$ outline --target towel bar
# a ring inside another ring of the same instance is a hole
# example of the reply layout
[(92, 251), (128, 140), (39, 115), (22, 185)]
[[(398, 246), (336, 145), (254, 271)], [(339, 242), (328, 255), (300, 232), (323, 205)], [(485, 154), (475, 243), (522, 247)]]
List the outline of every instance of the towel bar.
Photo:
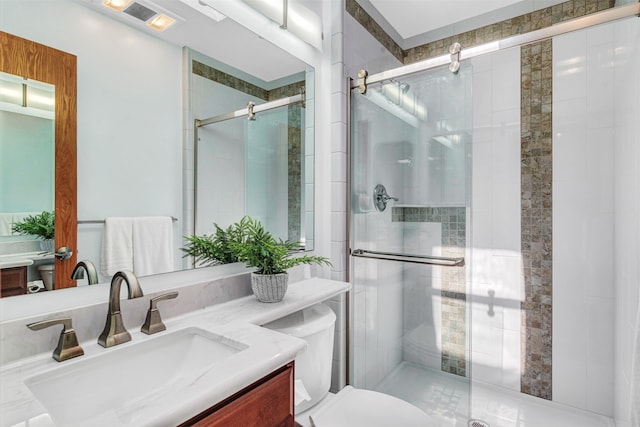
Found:
[[(103, 223), (105, 222), (104, 218), (103, 220), (79, 220), (78, 219), (77, 224), (98, 224)], [(178, 221), (178, 218), (171, 216), (172, 221), (174, 222)]]

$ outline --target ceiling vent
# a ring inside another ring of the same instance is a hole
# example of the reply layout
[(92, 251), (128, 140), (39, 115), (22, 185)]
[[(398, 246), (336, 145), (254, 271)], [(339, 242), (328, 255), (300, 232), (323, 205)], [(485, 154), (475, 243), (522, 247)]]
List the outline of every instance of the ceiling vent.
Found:
[(122, 18), (119, 19), (131, 20), (139, 24), (146, 24), (147, 27), (160, 32), (165, 30), (177, 22), (184, 20), (173, 13), (164, 9), (148, 0), (143, 2), (130, 0), (102, 0), (102, 5), (110, 9)]
[(126, 8), (123, 12), (141, 21), (145, 22), (147, 21), (157, 14), (157, 12), (137, 2), (134, 2)]

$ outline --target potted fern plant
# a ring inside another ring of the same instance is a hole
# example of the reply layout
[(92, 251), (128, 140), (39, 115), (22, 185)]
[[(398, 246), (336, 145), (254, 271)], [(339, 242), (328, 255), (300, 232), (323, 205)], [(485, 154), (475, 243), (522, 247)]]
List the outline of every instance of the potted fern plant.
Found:
[(54, 212), (43, 211), (41, 214), (27, 216), (21, 221), (14, 223), (11, 230), (15, 233), (26, 235), (33, 235), (42, 240), (41, 245), (41, 250), (49, 252), (53, 252), (54, 243), (53, 243), (55, 228), (55, 216)]
[(326, 257), (303, 255), (305, 256), (293, 256), (292, 252), (299, 247), (295, 242), (276, 240), (264, 227), (260, 222), (249, 217), (244, 217), (240, 223), (244, 234), (243, 239), (236, 241), (231, 245), (239, 260), (244, 262), (249, 267), (258, 269), (251, 274), (252, 289), (257, 299), (261, 302), (271, 303), (280, 301), (284, 298), (288, 285), (288, 269), (301, 264), (332, 265)]
[(194, 236), (185, 236), (187, 243), (181, 250), (186, 253), (184, 256), (192, 256), (195, 262), (205, 266), (225, 264), (238, 262), (239, 260), (232, 243), (241, 243), (244, 241), (246, 222), (243, 220), (224, 229), (214, 222), (215, 233), (211, 235)]

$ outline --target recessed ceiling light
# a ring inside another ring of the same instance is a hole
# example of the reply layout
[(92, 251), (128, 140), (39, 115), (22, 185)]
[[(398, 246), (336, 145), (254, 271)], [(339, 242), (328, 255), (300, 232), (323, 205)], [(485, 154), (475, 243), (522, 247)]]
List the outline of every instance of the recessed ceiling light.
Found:
[(103, 0), (102, 5), (111, 9), (117, 12), (121, 11), (128, 5), (133, 1), (131, 0)]
[(163, 31), (175, 23), (175, 19), (172, 18), (164, 14), (161, 13), (147, 23), (148, 26), (158, 31)]

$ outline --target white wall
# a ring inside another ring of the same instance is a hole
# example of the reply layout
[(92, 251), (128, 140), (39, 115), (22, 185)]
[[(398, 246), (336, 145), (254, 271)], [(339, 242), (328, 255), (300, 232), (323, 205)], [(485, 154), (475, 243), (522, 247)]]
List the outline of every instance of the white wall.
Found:
[[(0, 27), (5, 31), (76, 55), (78, 76), (77, 100), (78, 106), (78, 220), (100, 220), (108, 216), (172, 215), (182, 219), (181, 144), (181, 53), (180, 49), (108, 18), (73, 1), (9, 0), (0, 2)], [(91, 259), (99, 266), (102, 229), (101, 225), (79, 225), (77, 259)], [(180, 242), (181, 222), (174, 224), (174, 242)], [(180, 265), (180, 254), (176, 248), (175, 256), (176, 267)]]
[(473, 73), (473, 123), (471, 229), (471, 299), (472, 303), (470, 324), (471, 332), (471, 373), (474, 380), (501, 386), (520, 392), (521, 336), (520, 303), (523, 297), (521, 245), (520, 148), (520, 48), (513, 48), (472, 59)]
[(614, 52), (613, 33), (614, 23), (572, 33), (555, 38), (553, 44), (553, 330), (553, 400), (608, 416), (613, 415), (614, 295), (614, 106), (613, 78)]
[(615, 134), (614, 178), (615, 186), (615, 256), (613, 274), (616, 288), (614, 305), (615, 313), (613, 374), (615, 402), (614, 413), (616, 425), (620, 427), (628, 427), (632, 425), (630, 414), (631, 406), (635, 403), (636, 414), (640, 417), (640, 348), (635, 348), (636, 367), (633, 371), (634, 341), (640, 347), (640, 334), (638, 320), (640, 289), (640, 212), (640, 174), (638, 165), (640, 164), (640, 21), (636, 18), (631, 18), (614, 25), (613, 36), (615, 51), (613, 85), (615, 108), (614, 126)]
[[(54, 120), (2, 110), (0, 114), (0, 177), (3, 189), (0, 198), (0, 213), (37, 213), (54, 210), (54, 182), (55, 178), (54, 157)], [(10, 226), (5, 230), (0, 230), (0, 236), (12, 235)]]

